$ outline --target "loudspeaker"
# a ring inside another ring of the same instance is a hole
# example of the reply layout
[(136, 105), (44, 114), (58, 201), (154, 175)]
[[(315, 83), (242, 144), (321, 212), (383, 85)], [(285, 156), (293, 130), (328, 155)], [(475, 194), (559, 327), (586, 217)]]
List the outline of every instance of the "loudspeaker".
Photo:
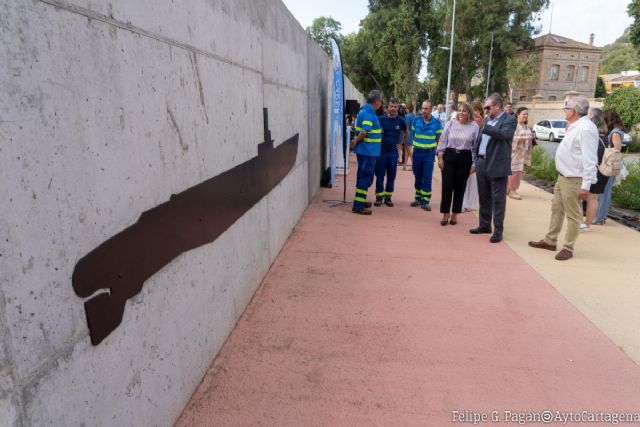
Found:
[(357, 100), (346, 100), (346, 103), (345, 114), (352, 115), (357, 115), (360, 109), (360, 105)]

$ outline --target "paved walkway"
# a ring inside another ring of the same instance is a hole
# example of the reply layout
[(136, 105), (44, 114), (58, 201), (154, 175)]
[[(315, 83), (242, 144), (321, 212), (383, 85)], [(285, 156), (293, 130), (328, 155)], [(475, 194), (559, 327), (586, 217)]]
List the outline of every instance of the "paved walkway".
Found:
[[(304, 425), (320, 426), (389, 425), (441, 426), (452, 424), (453, 411), (497, 411), (502, 419), (507, 411), (640, 411), (640, 270), (637, 250), (640, 246), (640, 233), (615, 224), (600, 227), (577, 241), (575, 259), (559, 264), (550, 252), (527, 248), (527, 240), (542, 238), (549, 220), (550, 195), (523, 183), (523, 201), (508, 201), (505, 242), (490, 245), (488, 235), (472, 236), (467, 231), (478, 224), (474, 213), (460, 215), (458, 225), (442, 227), (439, 223), (439, 179), (434, 179), (434, 211), (429, 213), (408, 206), (413, 194), (411, 172), (399, 171), (394, 208), (378, 207), (370, 218), (351, 214), (349, 206), (331, 208), (322, 200), (342, 197), (342, 186), (322, 190), (302, 218), (179, 420), (177, 426)], [(352, 198), (354, 173), (350, 174), (347, 195)]]

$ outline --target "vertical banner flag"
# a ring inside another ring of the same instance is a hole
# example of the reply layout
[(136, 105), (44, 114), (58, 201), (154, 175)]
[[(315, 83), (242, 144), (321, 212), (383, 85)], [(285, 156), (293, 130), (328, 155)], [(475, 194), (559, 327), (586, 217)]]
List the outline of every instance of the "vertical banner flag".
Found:
[[(331, 38), (332, 54), (332, 60), (333, 81), (331, 95), (331, 113), (330, 118), (331, 122), (330, 129), (330, 150), (331, 186), (335, 185), (337, 162), (344, 163), (342, 160), (343, 154), (344, 122), (344, 88), (342, 64), (339, 48), (335, 40)], [(344, 166), (342, 172), (344, 173)]]

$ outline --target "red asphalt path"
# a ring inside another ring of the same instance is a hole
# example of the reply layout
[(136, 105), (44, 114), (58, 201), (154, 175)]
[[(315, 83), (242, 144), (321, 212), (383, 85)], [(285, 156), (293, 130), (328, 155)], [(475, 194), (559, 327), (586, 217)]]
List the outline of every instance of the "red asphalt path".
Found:
[[(396, 425), (439, 426), (453, 424), (453, 411), (497, 412), (502, 419), (505, 411), (640, 411), (640, 368), (610, 341), (505, 243), (490, 244), (488, 235), (472, 236), (467, 231), (478, 224), (475, 214), (460, 214), (458, 225), (442, 227), (439, 223), (439, 182), (434, 180), (433, 213), (408, 206), (414, 192), (412, 172), (398, 171), (394, 208), (378, 207), (370, 218), (350, 213), (351, 206), (331, 207), (322, 200), (342, 198), (342, 186), (321, 190), (300, 221), (179, 420), (177, 426), (235, 426), (242, 425), (313, 426)], [(346, 197), (353, 198), (355, 168), (353, 164)]]

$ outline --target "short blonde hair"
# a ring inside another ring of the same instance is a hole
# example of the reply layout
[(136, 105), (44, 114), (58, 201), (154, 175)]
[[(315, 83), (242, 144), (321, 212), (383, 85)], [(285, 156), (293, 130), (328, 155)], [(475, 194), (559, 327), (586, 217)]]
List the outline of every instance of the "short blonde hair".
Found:
[[(469, 122), (473, 120), (473, 114), (471, 106), (467, 102), (463, 102), (458, 105), (458, 109), (463, 109), (467, 114), (467, 119)], [(456, 116), (459, 122), (459, 115)]]

